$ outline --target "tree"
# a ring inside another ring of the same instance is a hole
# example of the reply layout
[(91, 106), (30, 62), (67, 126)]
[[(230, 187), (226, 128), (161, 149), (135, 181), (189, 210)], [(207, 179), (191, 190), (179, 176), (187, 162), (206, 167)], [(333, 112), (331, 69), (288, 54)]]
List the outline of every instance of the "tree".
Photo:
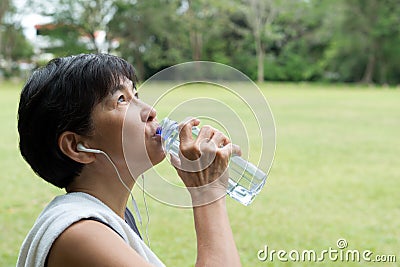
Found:
[(271, 80), (310, 81), (321, 79), (324, 77), (324, 53), (332, 40), (333, 32), (333, 28), (336, 23), (337, 12), (332, 8), (329, 0), (309, 0), (307, 1), (291, 1), (289, 5), (282, 6), (279, 13), (273, 24), (273, 38), (270, 37), (267, 43), (270, 49), (270, 53), (266, 65), (268, 70), (265, 74), (266, 78)]
[(0, 3), (0, 22), (1, 22), (5, 14), (10, 6), (10, 0), (2, 0)]
[(391, 82), (389, 83), (399, 82), (399, 79), (389, 79), (393, 72), (397, 72), (394, 61), (398, 60), (396, 53), (400, 45), (398, 36), (400, 32), (398, 25), (400, 24), (400, 6), (397, 0), (370, 0), (368, 1), (358, 0), (342, 2), (343, 12), (342, 10), (343, 18), (338, 28), (329, 52), (332, 58), (330, 64), (338, 71), (345, 81), (358, 81), (369, 84), (374, 82), (383, 83)]
[[(221, 30), (221, 23), (223, 20), (225, 8), (222, 7), (227, 3), (226, 1), (196, 0), (187, 0), (182, 2), (182, 7), (180, 12), (178, 12), (179, 17), (184, 21), (184, 30), (189, 38), (190, 46), (192, 54), (191, 59), (195, 61), (203, 60), (204, 44), (210, 41), (210, 36), (213, 30)], [(214, 39), (213, 41), (218, 41)]]
[(229, 0), (212, 1), (208, 0), (191, 1), (171, 0), (141, 0), (133, 4), (128, 1), (120, 1), (116, 3), (117, 9), (115, 17), (109, 24), (111, 35), (121, 43), (117, 50), (137, 68), (140, 78), (145, 78), (164, 68), (175, 64), (193, 60), (210, 60), (233, 65), (248, 73), (251, 64), (252, 50), (247, 47), (249, 41), (237, 33), (236, 24), (230, 19), (237, 11), (234, 3)]
[(33, 54), (33, 50), (32, 46), (26, 39), (23, 33), (23, 29), (18, 21), (15, 17), (16, 10), (15, 9), (10, 1), (2, 1), (0, 4), (0, 57), (3, 61), (1, 66), (6, 77), (10, 77), (12, 75), (17, 74), (16, 71), (19, 71), (19, 66), (16, 62), (21, 60), (30, 61)]
[(60, 24), (51, 23), (47, 24), (41, 25), (36, 25), (37, 33), (38, 35), (42, 36), (42, 39), (48, 41), (49, 46), (45, 48), (42, 48), (43, 52), (50, 53), (57, 57), (64, 56), (71, 54), (76, 54), (88, 52), (94, 52), (94, 50), (89, 49), (87, 43), (82, 38), (81, 33), (78, 28), (73, 25), (67, 24)]
[(257, 58), (257, 81), (261, 83), (264, 81), (264, 62), (266, 47), (266, 41), (268, 37), (268, 34), (271, 34), (271, 26), (277, 15), (279, 10), (277, 4), (277, 0), (243, 0), (243, 4), (242, 9), (245, 15), (252, 34), (254, 38), (254, 40)]
[[(87, 46), (87, 51), (98, 52), (108, 52), (110, 44), (105, 34), (103, 42), (98, 42), (98, 34), (104, 33), (108, 33), (107, 25), (112, 18), (115, 12), (114, 0), (55, 0), (50, 2), (46, 2), (35, 0), (30, 0), (30, 6), (35, 7), (36, 11), (45, 16), (50, 16), (54, 19), (53, 24), (56, 25), (58, 30), (64, 30), (66, 34), (65, 36), (55, 33), (53, 38), (58, 38), (65, 43), (70, 42), (72, 37), (74, 42), (80, 42), (79, 38), (88, 38), (89, 42)], [(52, 32), (48, 32), (47, 35), (52, 36)]]
[[(286, 81), (323, 80), (345, 82), (361, 81), (365, 82), (392, 83), (400, 82), (398, 66), (400, 51), (400, 7), (397, 0), (357, 0), (351, 1), (305, 0), (169, 0), (58, 0), (47, 2), (40, 0), (29, 0), (43, 5), (36, 9), (45, 15), (53, 15), (53, 30), (43, 28), (39, 31), (58, 41), (59, 47), (55, 46), (51, 51), (56, 55), (64, 55), (70, 53), (110, 51), (111, 39), (116, 45), (112, 51), (125, 58), (137, 68), (140, 79), (144, 79), (164, 68), (179, 63), (191, 60), (211, 60), (231, 65), (246, 73), (251, 78), (260, 82), (265, 79)], [(106, 47), (100, 47), (95, 34), (100, 31), (106, 32)]]
[(23, 59), (30, 59), (31, 56), (33, 56), (33, 49), (30, 43), (26, 39), (23, 33), (22, 27), (17, 23), (10, 24), (4, 24), (2, 33), (3, 37), (1, 45), (2, 49), (1, 52), (4, 56), (7, 62), (17, 61)]
[(128, 1), (120, 1), (116, 2), (117, 10), (113, 20), (111, 20), (109, 25), (111, 37), (119, 40), (120, 45), (117, 50), (138, 69), (138, 77), (142, 80), (150, 76), (161, 69), (191, 59), (188, 55), (190, 51), (188, 47), (182, 20), (178, 16), (177, 10), (180, 8), (180, 1), (176, 0), (147, 0), (145, 1), (138, 1), (133, 4)]
[(2, 31), (1, 29), (4, 27), (3, 24), (4, 15), (5, 16), (7, 11), (9, 10), (10, 6), (10, 0), (3, 0), (0, 2), (0, 52), (2, 48), (1, 46), (2, 40)]

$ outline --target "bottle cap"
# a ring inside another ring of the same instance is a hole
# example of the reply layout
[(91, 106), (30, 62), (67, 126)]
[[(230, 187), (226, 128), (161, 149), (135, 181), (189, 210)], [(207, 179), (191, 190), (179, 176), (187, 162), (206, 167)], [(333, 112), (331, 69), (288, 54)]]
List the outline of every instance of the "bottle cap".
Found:
[(156, 131), (156, 135), (161, 135), (162, 131), (162, 127), (160, 126), (158, 127), (157, 127)]

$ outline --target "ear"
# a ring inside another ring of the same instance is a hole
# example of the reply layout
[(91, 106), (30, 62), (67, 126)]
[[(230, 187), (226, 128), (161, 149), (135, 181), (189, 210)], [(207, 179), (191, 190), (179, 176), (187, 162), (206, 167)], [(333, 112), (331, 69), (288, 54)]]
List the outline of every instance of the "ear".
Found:
[(77, 150), (77, 146), (80, 142), (84, 144), (81, 136), (73, 132), (67, 131), (62, 133), (59, 137), (58, 141), (58, 145), (61, 151), (67, 156), (73, 160), (84, 164), (88, 164), (94, 161), (96, 157), (94, 153), (83, 152)]

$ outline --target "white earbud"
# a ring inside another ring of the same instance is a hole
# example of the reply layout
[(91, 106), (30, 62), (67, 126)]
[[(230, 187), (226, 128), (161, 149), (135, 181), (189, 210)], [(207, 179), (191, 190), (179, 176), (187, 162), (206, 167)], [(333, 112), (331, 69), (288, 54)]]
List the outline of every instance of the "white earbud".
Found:
[(97, 149), (90, 149), (85, 147), (82, 143), (78, 143), (77, 148), (78, 151), (85, 152), (94, 153), (98, 154), (102, 153), (102, 151)]

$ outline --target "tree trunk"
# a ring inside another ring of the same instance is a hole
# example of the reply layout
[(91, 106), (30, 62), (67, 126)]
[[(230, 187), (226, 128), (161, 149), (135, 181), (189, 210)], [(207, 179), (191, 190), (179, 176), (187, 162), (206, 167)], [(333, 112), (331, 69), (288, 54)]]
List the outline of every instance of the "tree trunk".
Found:
[(258, 54), (258, 70), (257, 79), (258, 83), (260, 83), (264, 82), (264, 51), (262, 50), (260, 50)]
[(264, 82), (264, 52), (263, 47), (261, 43), (261, 38), (258, 37), (260, 36), (256, 36), (256, 44), (257, 62), (257, 79), (258, 83), (260, 83)]
[(362, 79), (361, 82), (367, 84), (371, 84), (372, 82), (373, 75), (375, 70), (376, 58), (375, 54), (373, 52), (369, 55), (367, 65)]
[(142, 55), (139, 53), (135, 53), (135, 66), (137, 79), (139, 80), (139, 84), (140, 83), (144, 82), (144, 71), (145, 73), (144, 63), (142, 59)]
[[(2, 23), (4, 15), (7, 11), (9, 7), (9, 2), (11, 1), (7, 0), (1, 0), (0, 5), (0, 24)], [(2, 49), (1, 44), (2, 44), (2, 40), (1, 31), (0, 33), (0, 53), (2, 53)]]
[(2, 48), (2, 33), (0, 30), (0, 54), (4, 52), (1, 51), (3, 51)]
[(190, 38), (192, 50), (192, 59), (195, 61), (197, 61), (201, 59), (202, 53), (202, 33), (199, 32), (195, 30), (192, 30), (190, 33)]

